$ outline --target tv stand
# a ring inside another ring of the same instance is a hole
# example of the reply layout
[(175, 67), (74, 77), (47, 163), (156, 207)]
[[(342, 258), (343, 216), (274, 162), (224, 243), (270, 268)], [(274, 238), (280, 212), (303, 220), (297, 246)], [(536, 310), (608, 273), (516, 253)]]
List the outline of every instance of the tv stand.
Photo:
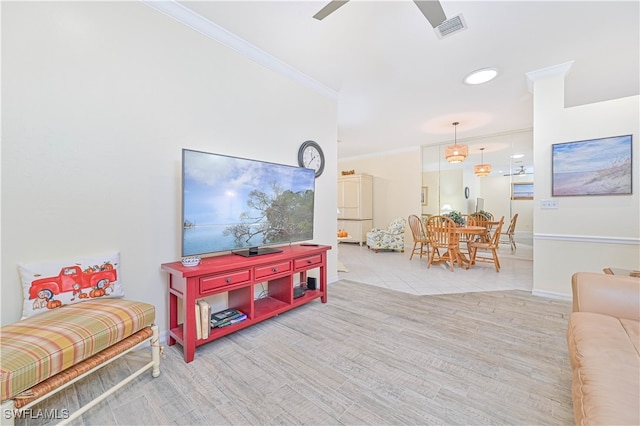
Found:
[[(182, 345), (185, 362), (190, 362), (194, 359), (196, 347), (209, 342), (320, 298), (322, 303), (327, 303), (327, 283), (326, 258), (331, 246), (313, 246), (294, 245), (277, 248), (281, 250), (268, 256), (255, 256), (245, 257), (232, 254), (203, 258), (198, 266), (184, 267), (180, 261), (162, 264), (161, 268), (168, 273), (169, 301), (169, 329), (168, 346), (174, 345), (176, 342)], [(247, 315), (247, 320), (221, 328), (212, 328), (207, 339), (196, 339), (195, 308), (196, 300), (227, 292), (228, 309), (238, 309)], [(307, 289), (302, 296), (294, 298), (294, 286), (307, 282), (307, 272), (317, 268), (319, 286), (314, 290)], [(262, 290), (261, 285), (264, 281), (268, 283), (268, 297), (256, 298), (255, 294)]]
[(277, 248), (271, 247), (252, 247), (246, 250), (234, 251), (231, 253), (245, 257), (258, 256), (268, 254), (279, 253), (283, 251)]

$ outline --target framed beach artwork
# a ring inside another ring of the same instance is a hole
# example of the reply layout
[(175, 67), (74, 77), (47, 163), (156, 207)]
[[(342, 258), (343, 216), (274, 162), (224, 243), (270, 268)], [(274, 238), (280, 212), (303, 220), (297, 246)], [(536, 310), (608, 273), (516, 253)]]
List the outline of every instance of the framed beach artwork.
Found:
[(572, 142), (552, 144), (552, 196), (624, 195), (632, 193), (632, 135), (619, 136)]
[(533, 182), (513, 182), (512, 185), (512, 195), (511, 200), (533, 200), (534, 192), (534, 186)]

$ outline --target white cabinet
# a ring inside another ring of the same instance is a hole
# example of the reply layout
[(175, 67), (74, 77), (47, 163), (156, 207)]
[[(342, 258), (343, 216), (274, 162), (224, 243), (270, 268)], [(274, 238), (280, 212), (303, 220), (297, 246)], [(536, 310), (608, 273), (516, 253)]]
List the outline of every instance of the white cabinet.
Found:
[(361, 243), (366, 241), (366, 233), (371, 230), (373, 221), (373, 176), (364, 175), (353, 175), (339, 176), (338, 181), (337, 195), (338, 217), (338, 229), (343, 229), (347, 231), (351, 238), (345, 241), (357, 242)]
[(345, 239), (341, 241), (348, 242), (359, 242), (361, 246), (363, 242), (366, 242), (366, 235), (372, 228), (373, 219), (363, 220), (354, 220), (338, 219), (338, 229), (342, 229), (348, 232), (350, 238)]

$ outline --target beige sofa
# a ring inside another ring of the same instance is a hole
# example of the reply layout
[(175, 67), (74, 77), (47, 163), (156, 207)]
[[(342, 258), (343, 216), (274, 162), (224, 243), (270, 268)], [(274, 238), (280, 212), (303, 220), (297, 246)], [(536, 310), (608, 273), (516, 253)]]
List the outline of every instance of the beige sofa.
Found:
[(640, 279), (636, 278), (592, 273), (579, 272), (572, 276), (573, 310), (569, 320), (567, 335), (569, 356), (573, 372), (572, 395), (575, 421), (577, 425), (640, 425)]

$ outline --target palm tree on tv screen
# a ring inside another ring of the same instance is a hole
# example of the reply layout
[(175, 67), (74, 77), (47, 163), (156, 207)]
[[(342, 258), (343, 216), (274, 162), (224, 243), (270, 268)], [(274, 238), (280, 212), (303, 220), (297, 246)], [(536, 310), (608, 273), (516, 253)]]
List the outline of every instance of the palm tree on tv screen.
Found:
[(251, 245), (250, 241), (256, 236), (261, 236), (263, 244), (293, 241), (313, 238), (313, 214), (314, 192), (310, 190), (296, 192), (281, 189), (276, 182), (271, 182), (271, 193), (256, 189), (250, 192), (247, 201), (248, 210), (241, 213), (240, 218), (242, 223), (229, 226), (223, 232), (224, 236), (232, 235), (239, 246)]

